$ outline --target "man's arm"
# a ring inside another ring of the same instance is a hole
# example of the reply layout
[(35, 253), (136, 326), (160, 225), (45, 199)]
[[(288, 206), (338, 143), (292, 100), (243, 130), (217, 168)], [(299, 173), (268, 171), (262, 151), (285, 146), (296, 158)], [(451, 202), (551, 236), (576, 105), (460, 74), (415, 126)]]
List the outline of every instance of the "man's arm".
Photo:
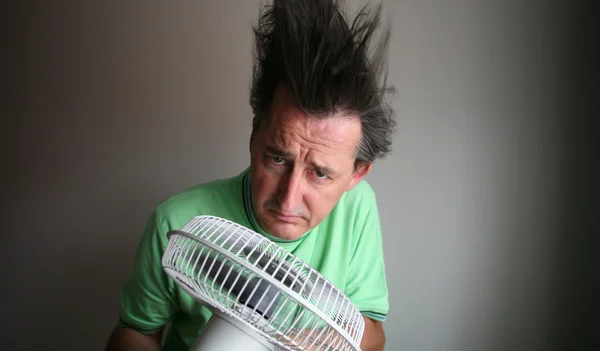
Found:
[(366, 317), (363, 318), (365, 322), (365, 327), (362, 338), (360, 346), (363, 351), (381, 351), (384, 349), (385, 341), (385, 336), (382, 324), (380, 321), (376, 321)]
[(131, 350), (147, 350), (151, 351), (160, 350), (163, 330), (178, 309), (174, 287), (174, 282), (170, 279), (162, 268), (161, 261), (167, 241), (166, 234), (169, 228), (164, 220), (156, 210), (147, 220), (136, 251), (133, 268), (126, 280), (121, 291), (119, 302), (119, 321), (116, 328), (111, 332), (106, 350), (110, 351)]
[(125, 328), (117, 327), (112, 333), (109, 339), (106, 351), (160, 351), (162, 334), (164, 328), (157, 332), (149, 335), (143, 334), (130, 328)]

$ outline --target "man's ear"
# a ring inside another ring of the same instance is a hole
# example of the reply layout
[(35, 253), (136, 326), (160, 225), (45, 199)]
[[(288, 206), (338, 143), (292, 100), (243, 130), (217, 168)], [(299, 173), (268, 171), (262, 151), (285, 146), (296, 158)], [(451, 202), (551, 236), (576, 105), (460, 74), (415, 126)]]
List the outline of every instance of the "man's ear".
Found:
[(354, 171), (353, 172), (351, 180), (348, 185), (346, 191), (349, 191), (361, 181), (362, 181), (367, 174), (371, 171), (372, 167), (372, 163), (370, 162), (360, 162), (356, 167)]

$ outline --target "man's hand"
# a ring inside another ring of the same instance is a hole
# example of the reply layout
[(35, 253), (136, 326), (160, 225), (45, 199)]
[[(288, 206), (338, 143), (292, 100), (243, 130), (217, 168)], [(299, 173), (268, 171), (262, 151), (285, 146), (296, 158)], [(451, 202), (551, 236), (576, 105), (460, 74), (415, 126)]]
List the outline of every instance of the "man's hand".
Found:
[(363, 316), (365, 324), (365, 328), (360, 346), (363, 351), (383, 351), (385, 344), (385, 336), (383, 328), (382, 323)]
[(119, 328), (117, 327), (111, 335), (105, 351), (135, 351), (139, 350), (150, 351), (160, 351), (161, 345), (162, 330), (154, 334), (146, 335), (132, 329), (126, 328)]

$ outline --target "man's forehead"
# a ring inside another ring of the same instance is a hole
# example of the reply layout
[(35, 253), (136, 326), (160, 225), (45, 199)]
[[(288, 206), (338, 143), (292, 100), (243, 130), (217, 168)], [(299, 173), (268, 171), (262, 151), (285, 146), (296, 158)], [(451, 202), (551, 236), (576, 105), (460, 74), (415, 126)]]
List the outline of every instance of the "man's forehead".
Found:
[(338, 111), (320, 112), (310, 112), (300, 106), (294, 98), (289, 89), (283, 84), (279, 84), (276, 90), (270, 112), (265, 120), (268, 124), (272, 118), (276, 122), (282, 122), (294, 117), (304, 117), (306, 123), (326, 121), (327, 120), (335, 120), (346, 119), (356, 121), (360, 120), (359, 116), (353, 111), (346, 109), (339, 109)]
[(360, 138), (360, 128), (357, 128), (351, 121), (345, 120), (319, 120), (312, 118), (291, 118), (272, 122), (265, 130), (266, 138), (269, 142), (282, 147), (294, 142), (306, 145), (310, 145), (325, 149), (333, 149), (343, 151), (346, 149), (354, 149)]
[(298, 106), (285, 87), (280, 87), (277, 92), (269, 116), (265, 119), (264, 140), (266, 144), (284, 151), (289, 148), (293, 149), (296, 143), (336, 157), (347, 157), (353, 160), (360, 140), (361, 132), (361, 123), (359, 117), (346, 112), (335, 112), (316, 115), (308, 113)]
[(359, 137), (361, 130), (360, 120), (356, 117), (345, 114), (332, 114), (325, 116), (312, 116), (297, 110), (284, 110), (273, 113), (271, 117), (267, 119), (267, 129), (272, 133), (291, 133), (296, 132), (301, 133), (307, 136), (316, 136), (314, 137), (324, 136), (329, 139), (338, 136), (339, 141), (341, 142)]

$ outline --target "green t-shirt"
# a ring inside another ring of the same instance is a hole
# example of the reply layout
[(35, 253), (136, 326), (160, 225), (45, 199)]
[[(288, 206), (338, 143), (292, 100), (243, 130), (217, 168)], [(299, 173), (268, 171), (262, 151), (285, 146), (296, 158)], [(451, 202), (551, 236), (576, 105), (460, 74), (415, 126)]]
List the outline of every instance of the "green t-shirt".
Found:
[(263, 234), (316, 269), (346, 294), (364, 316), (381, 321), (386, 319), (389, 306), (383, 254), (382, 237), (375, 195), (369, 184), (364, 180), (343, 195), (328, 217), (315, 228), (295, 240), (288, 241), (271, 236), (259, 227), (255, 218), (250, 195), (250, 173), (248, 168), (236, 176), (199, 185), (182, 192), (159, 204), (146, 223), (135, 257), (134, 268), (124, 285), (120, 299), (120, 326), (130, 327), (144, 333), (152, 333), (171, 322), (170, 331), (165, 342), (164, 350), (173, 351), (188, 350), (211, 315), (210, 310), (196, 302), (165, 273), (161, 265), (162, 256), (167, 244), (167, 231), (179, 229), (197, 215), (211, 215), (225, 218)]

